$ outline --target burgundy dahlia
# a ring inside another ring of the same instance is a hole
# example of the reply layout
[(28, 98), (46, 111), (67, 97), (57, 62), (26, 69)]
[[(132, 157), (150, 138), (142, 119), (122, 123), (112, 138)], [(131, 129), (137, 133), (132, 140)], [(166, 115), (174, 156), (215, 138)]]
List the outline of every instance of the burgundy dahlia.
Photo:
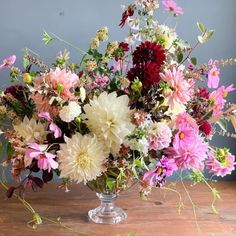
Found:
[(205, 121), (199, 126), (199, 130), (201, 130), (204, 134), (208, 136), (209, 135), (211, 134), (212, 128), (211, 124), (207, 121)]
[(131, 81), (132, 81), (137, 78), (141, 81), (144, 87), (149, 87), (159, 82), (160, 80), (159, 71), (160, 73), (160, 68), (156, 63), (150, 62), (148, 62), (144, 64), (139, 64), (132, 68), (130, 70), (127, 75), (128, 79)]
[(204, 88), (199, 87), (195, 95), (198, 97), (205, 98), (205, 99), (209, 99), (209, 95), (210, 97), (209, 91), (208, 91)]
[(14, 98), (23, 103), (25, 102), (25, 94), (24, 94), (27, 90), (28, 92), (28, 88), (24, 86), (18, 85), (13, 85), (7, 88), (6, 89), (4, 92), (6, 94), (11, 94)]
[(136, 64), (151, 62), (156, 63), (158, 67), (161, 67), (163, 64), (166, 58), (164, 49), (158, 44), (154, 42), (151, 42), (147, 41), (145, 42), (144, 42), (137, 47), (133, 54), (133, 64), (138, 65)]

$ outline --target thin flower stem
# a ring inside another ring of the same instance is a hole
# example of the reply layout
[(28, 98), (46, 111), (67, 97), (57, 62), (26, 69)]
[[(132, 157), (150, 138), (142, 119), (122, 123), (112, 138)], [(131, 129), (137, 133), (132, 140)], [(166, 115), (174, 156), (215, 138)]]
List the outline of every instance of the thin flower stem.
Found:
[(196, 226), (199, 234), (202, 235), (203, 235), (199, 225), (197, 221), (197, 219), (196, 208), (197, 208), (192, 199), (190, 194), (185, 185), (183, 181), (182, 174), (181, 172), (180, 177), (180, 181), (189, 199), (192, 206), (194, 217)]
[(57, 35), (51, 32), (49, 33), (52, 34), (54, 38), (60, 41), (61, 42), (62, 42), (78, 51), (83, 54), (88, 54), (88, 53), (76, 46), (67, 41), (65, 41), (65, 40), (61, 38)]

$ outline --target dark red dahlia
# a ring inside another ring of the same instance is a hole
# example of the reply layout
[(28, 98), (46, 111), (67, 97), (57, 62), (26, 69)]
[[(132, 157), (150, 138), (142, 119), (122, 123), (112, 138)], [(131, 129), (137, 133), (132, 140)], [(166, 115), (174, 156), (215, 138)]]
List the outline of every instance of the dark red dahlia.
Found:
[(165, 60), (165, 58), (166, 58), (164, 49), (158, 44), (154, 42), (151, 42), (148, 41), (144, 42), (136, 48), (136, 49), (133, 54), (133, 64), (138, 65), (136, 64), (151, 62), (156, 63), (160, 68), (163, 64)]
[(28, 91), (28, 88), (24, 86), (18, 85), (13, 85), (7, 88), (6, 89), (4, 92), (6, 94), (11, 94), (13, 97), (19, 101), (21, 101), (23, 103), (25, 102), (24, 97), (25, 99), (25, 92)]
[(129, 16), (133, 16), (135, 8), (135, 5), (129, 5), (127, 9), (123, 12), (121, 21), (119, 25), (121, 28), (124, 27), (125, 24), (127, 19)]
[(129, 51), (129, 44), (124, 42), (120, 42), (119, 45), (118, 49), (114, 52), (115, 59), (116, 61), (121, 60), (123, 60), (125, 55), (125, 52)]
[(141, 81), (144, 87), (149, 87), (153, 85), (158, 83), (160, 80), (159, 71), (160, 73), (160, 68), (156, 63), (150, 62), (146, 62), (148, 63), (139, 64), (132, 68), (130, 70), (127, 75), (127, 76), (130, 81), (132, 81), (137, 78)]
[(210, 93), (209, 95), (209, 91), (204, 88), (199, 87), (195, 95), (198, 97), (205, 98), (205, 99), (209, 99)]
[(120, 48), (125, 52), (129, 51), (129, 44), (125, 42), (120, 42), (119, 44), (119, 48)]
[(204, 134), (208, 136), (209, 135), (211, 134), (212, 128), (211, 124), (207, 121), (205, 121), (199, 126), (199, 130), (203, 132)]

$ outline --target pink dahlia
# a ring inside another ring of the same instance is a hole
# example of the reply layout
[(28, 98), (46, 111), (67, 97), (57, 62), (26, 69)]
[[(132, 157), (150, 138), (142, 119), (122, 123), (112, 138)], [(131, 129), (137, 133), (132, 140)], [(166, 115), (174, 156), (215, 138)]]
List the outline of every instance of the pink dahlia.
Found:
[(186, 125), (197, 131), (198, 130), (198, 126), (196, 120), (191, 116), (187, 113), (185, 112), (178, 114), (176, 118), (174, 123), (177, 128), (182, 127), (184, 125)]
[(78, 76), (75, 74), (65, 69), (56, 68), (55, 71), (51, 70), (51, 71), (35, 78), (34, 81), (34, 85), (35, 89), (40, 90), (42, 86), (46, 84), (50, 88), (59, 96), (66, 100), (75, 100), (76, 98), (74, 94), (74, 91), (77, 85), (78, 80)]
[(49, 173), (52, 169), (57, 169), (58, 167), (58, 163), (54, 160), (56, 156), (48, 152), (46, 152), (46, 150), (45, 146), (36, 144), (37, 143), (33, 143), (31, 144), (30, 144), (28, 149), (26, 150), (25, 154), (26, 158), (33, 159), (35, 158), (37, 161), (38, 168), (42, 170), (48, 170)]
[(172, 0), (163, 0), (162, 3), (164, 5), (164, 9), (167, 11), (175, 13), (174, 14), (174, 16), (176, 16), (180, 14), (183, 14), (184, 13), (182, 8), (176, 4), (176, 2)]
[(158, 122), (160, 123), (155, 123), (151, 124), (148, 128), (149, 138), (148, 137), (149, 149), (152, 150), (161, 150), (168, 147), (171, 141), (172, 134), (171, 130), (168, 125), (162, 122)]
[(160, 76), (162, 80), (166, 81), (173, 90), (173, 91), (169, 97), (169, 104), (172, 110), (174, 107), (174, 102), (184, 105), (191, 99), (191, 95), (193, 94), (192, 85), (192, 81), (188, 81), (184, 79), (184, 75), (182, 71), (182, 70), (179, 69), (175, 67), (174, 66), (173, 70), (168, 69), (164, 70), (164, 73), (161, 73)]
[(195, 135), (194, 139), (191, 140), (191, 142), (189, 138), (188, 142), (184, 142), (180, 145), (176, 142), (173, 143), (173, 148), (170, 148), (171, 153), (172, 152), (171, 156), (175, 159), (175, 162), (178, 168), (183, 169), (203, 170), (204, 166), (204, 160), (207, 159), (208, 146), (203, 140), (203, 138), (198, 135)]
[(209, 172), (215, 174), (216, 176), (220, 176), (223, 177), (228, 174), (232, 174), (230, 173), (234, 170), (235, 160), (235, 156), (230, 153), (227, 150), (226, 153), (224, 155), (220, 156), (215, 156), (214, 153), (210, 152), (209, 154), (209, 158), (206, 162), (206, 165), (209, 170)]

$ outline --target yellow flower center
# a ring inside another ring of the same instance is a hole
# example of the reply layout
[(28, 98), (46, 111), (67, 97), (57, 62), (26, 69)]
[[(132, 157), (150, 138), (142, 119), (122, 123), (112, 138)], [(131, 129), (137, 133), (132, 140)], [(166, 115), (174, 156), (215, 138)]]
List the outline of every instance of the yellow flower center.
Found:
[(225, 90), (222, 94), (222, 95), (224, 98), (228, 96), (228, 92), (226, 91)]
[(218, 72), (217, 71), (213, 71), (212, 74), (212, 76), (217, 76), (218, 74)]
[(161, 167), (158, 167), (156, 171), (157, 174), (160, 175), (162, 174), (163, 170)]
[(185, 135), (182, 131), (179, 135), (179, 136), (180, 139), (184, 139), (185, 137)]
[(78, 154), (76, 158), (77, 163), (81, 168), (82, 169), (86, 169), (90, 164), (90, 158), (89, 160), (87, 152), (82, 152)]
[(215, 110), (220, 110), (220, 105), (216, 105), (215, 108)]

